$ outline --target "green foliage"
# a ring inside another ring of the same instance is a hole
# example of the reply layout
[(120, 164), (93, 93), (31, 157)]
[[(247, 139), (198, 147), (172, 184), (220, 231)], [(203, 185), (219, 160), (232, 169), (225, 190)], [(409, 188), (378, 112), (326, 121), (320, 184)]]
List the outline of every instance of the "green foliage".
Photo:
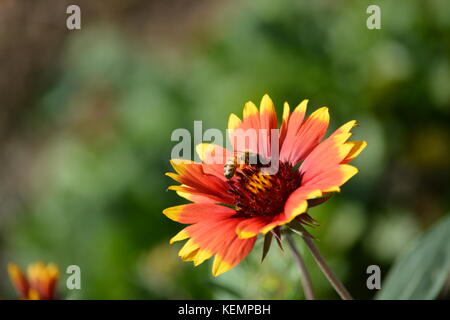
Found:
[(384, 282), (381, 290), (377, 295), (377, 299), (382, 300), (397, 299), (408, 300), (435, 299), (444, 285), (450, 273), (450, 215), (448, 215), (428, 232), (414, 242), (407, 251), (398, 258)]

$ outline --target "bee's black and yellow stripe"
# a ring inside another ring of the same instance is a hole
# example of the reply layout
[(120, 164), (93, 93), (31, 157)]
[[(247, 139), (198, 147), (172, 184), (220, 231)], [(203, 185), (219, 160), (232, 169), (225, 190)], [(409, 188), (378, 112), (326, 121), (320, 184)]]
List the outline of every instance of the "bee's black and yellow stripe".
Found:
[(235, 156), (227, 160), (224, 166), (224, 175), (227, 179), (231, 179), (234, 175), (236, 171), (237, 167), (237, 157)]

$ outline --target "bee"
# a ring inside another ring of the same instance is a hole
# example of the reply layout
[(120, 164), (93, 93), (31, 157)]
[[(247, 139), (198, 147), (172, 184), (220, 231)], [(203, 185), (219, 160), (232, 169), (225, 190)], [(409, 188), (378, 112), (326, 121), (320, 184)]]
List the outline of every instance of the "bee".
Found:
[(261, 162), (260, 157), (255, 153), (249, 151), (241, 152), (235, 152), (235, 154), (227, 160), (224, 166), (224, 175), (228, 180), (232, 178), (235, 174), (238, 168), (245, 165), (255, 165), (256, 167), (260, 167), (265, 166)]

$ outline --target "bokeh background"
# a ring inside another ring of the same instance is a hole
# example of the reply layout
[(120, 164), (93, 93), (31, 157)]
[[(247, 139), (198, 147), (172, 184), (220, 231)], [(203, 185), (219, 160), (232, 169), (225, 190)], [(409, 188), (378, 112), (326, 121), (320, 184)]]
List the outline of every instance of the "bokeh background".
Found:
[[(114, 0), (108, 1), (2, 0), (0, 8), (0, 297), (16, 297), (5, 273), (8, 260), (24, 265), (37, 260), (54, 261), (63, 272), (59, 288), (62, 297), (89, 299), (220, 299), (224, 298), (267, 299), (303, 299), (297, 268), (288, 250), (282, 252), (275, 246), (261, 265), (261, 243), (239, 266), (217, 278), (212, 278), (210, 261), (196, 268), (176, 257), (181, 244), (169, 246), (168, 240), (182, 227), (163, 216), (162, 209), (184, 202), (166, 188), (173, 183), (163, 173), (170, 171), (171, 133), (176, 128), (192, 129), (194, 120), (203, 120), (203, 127), (225, 129), (230, 112), (241, 114), (244, 103), (250, 99), (258, 103), (264, 93), (270, 93), (280, 115), (283, 101), (295, 105), (305, 98), (310, 98), (309, 111), (324, 105), (331, 107), (331, 130), (352, 118), (360, 121), (353, 138), (368, 140), (369, 146), (356, 162), (361, 172), (346, 184), (341, 194), (309, 212), (322, 226), (311, 230), (329, 263), (356, 298), (371, 299), (375, 293), (366, 288), (367, 265), (379, 264), (384, 278), (396, 257), (412, 240), (449, 212), (450, 28), (450, 1), (339, 1), (258, 0), (174, 1)], [(325, 299), (338, 298), (299, 241), (312, 276), (317, 297)], [(82, 291), (64, 290), (67, 265), (78, 264), (82, 271)], [(66, 28), (66, 6), (78, 3), (82, 13), (82, 29), (70, 31)], [(378, 3), (382, 14), (382, 30), (367, 30), (367, 6)], [(439, 297), (449, 298), (448, 286)]]

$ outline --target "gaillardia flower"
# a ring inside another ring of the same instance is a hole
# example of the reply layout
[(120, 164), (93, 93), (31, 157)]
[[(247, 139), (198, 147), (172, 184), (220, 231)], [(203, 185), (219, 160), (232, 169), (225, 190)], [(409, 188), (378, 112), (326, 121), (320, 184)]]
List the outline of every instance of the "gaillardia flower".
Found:
[(57, 266), (52, 263), (45, 265), (42, 261), (28, 265), (26, 276), (20, 269), (16, 263), (8, 263), (8, 270), (11, 281), (15, 288), (21, 299), (30, 300), (51, 300), (55, 299), (55, 289), (59, 276), (59, 271)]
[[(280, 240), (280, 227), (295, 222), (308, 223), (313, 221), (306, 212), (309, 206), (316, 205), (328, 199), (332, 193), (340, 191), (340, 187), (349, 179), (358, 172), (357, 168), (348, 164), (366, 147), (366, 141), (347, 141), (351, 135), (350, 130), (356, 125), (356, 121), (347, 122), (323, 141), (329, 122), (328, 108), (322, 107), (305, 119), (307, 100), (302, 101), (291, 114), (289, 105), (285, 103), (280, 131), (273, 131), (279, 128), (273, 102), (266, 94), (262, 99), (259, 110), (251, 101), (245, 104), (242, 120), (232, 113), (229, 119), (228, 130), (233, 150), (227, 150), (215, 144), (201, 144), (197, 146), (197, 152), (202, 162), (198, 163), (186, 160), (172, 159), (171, 163), (176, 172), (166, 174), (182, 185), (168, 187), (192, 203), (169, 208), (163, 211), (166, 216), (175, 221), (188, 225), (170, 240), (170, 244), (177, 241), (188, 239), (180, 251), (179, 256), (185, 261), (193, 261), (196, 266), (215, 255), (212, 272), (215, 277), (237, 265), (252, 249), (259, 233), (268, 236), (273, 234)], [(230, 177), (224, 177), (224, 164), (238, 153), (249, 152), (248, 148), (244, 149), (236, 142), (250, 130), (258, 132), (264, 137), (259, 137), (250, 151), (263, 158), (278, 161), (278, 171), (273, 174), (264, 174), (261, 166), (243, 163), (236, 168), (235, 174)], [(273, 137), (273, 132), (278, 132), (278, 156), (276, 160), (271, 153)], [(219, 163), (210, 161), (218, 155), (223, 155), (223, 161)]]

